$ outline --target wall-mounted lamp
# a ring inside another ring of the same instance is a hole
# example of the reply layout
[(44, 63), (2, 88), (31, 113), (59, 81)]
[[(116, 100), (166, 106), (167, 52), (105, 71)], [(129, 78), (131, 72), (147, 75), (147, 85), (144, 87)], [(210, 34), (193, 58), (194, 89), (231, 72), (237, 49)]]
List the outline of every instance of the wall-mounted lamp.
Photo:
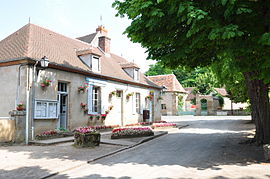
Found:
[(42, 68), (47, 68), (49, 64), (49, 61), (47, 57), (45, 56), (41, 58), (40, 63)]

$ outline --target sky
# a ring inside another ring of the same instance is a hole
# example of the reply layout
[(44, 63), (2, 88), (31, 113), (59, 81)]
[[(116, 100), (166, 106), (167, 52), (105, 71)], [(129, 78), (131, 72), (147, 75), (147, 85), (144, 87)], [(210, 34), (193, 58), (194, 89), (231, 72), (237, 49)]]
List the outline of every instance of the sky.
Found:
[[(147, 71), (149, 64), (154, 64), (154, 61), (146, 60), (147, 54), (145, 53), (146, 49), (143, 49), (139, 44), (132, 43), (123, 33), (129, 25), (131, 21), (126, 18), (114, 17), (117, 11), (110, 6), (115, 0), (9, 0), (1, 2), (0, 10), (1, 14), (0, 19), (0, 41), (28, 23), (30, 17), (30, 22), (32, 23), (72, 38), (83, 36), (94, 32), (98, 25), (104, 25), (108, 31), (108, 35), (111, 39), (111, 52), (121, 56), (121, 55), (129, 61), (133, 61), (140, 66), (142, 72)], [(102, 22), (100, 19), (102, 15)]]

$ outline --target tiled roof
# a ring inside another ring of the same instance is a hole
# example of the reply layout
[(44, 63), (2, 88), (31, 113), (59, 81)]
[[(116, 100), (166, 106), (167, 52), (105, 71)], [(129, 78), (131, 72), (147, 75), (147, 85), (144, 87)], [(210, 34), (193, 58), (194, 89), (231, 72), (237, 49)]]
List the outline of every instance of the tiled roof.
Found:
[(228, 94), (225, 88), (214, 88), (216, 92), (220, 94), (220, 95), (225, 97), (225, 96), (229, 95)]
[(124, 63), (119, 63), (122, 68), (140, 68), (137, 66), (138, 65), (132, 62), (122, 62)]
[[(89, 44), (79, 40), (70, 38), (33, 24), (28, 24), (23, 27), (0, 42), (0, 60), (10, 60), (18, 58), (27, 57), (35, 59), (39, 59), (45, 56), (52, 62), (69, 67), (74, 67), (91, 73), (91, 69), (81, 61), (78, 57), (79, 53), (83, 53), (86, 51), (90, 51), (95, 54), (101, 55), (101, 75), (103, 75), (123, 80), (135, 82), (129, 75), (125, 73), (119, 63), (128, 61), (123, 58), (111, 53), (110, 57), (104, 55), (104, 53), (98, 48), (94, 47)], [(148, 79), (141, 73), (140, 83), (151, 86), (155, 87), (159, 87)]]
[(196, 87), (186, 87), (188, 88), (183, 88), (187, 91), (188, 95), (186, 99), (186, 101), (190, 101), (196, 97), (196, 95), (192, 93), (195, 88)]
[(95, 37), (96, 37), (97, 33), (94, 33), (80, 37), (76, 38), (79, 40), (89, 43), (91, 43)]
[(166, 87), (166, 91), (173, 91), (178, 92), (187, 93), (180, 83), (179, 82), (174, 74), (171, 74), (167, 75), (162, 75), (152, 76), (148, 76), (148, 78), (158, 85), (161, 86), (162, 86)]

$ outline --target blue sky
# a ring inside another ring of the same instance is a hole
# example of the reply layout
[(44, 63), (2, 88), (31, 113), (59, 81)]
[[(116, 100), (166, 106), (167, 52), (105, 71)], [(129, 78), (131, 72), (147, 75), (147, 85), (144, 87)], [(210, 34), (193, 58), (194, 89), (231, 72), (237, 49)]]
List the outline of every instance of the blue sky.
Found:
[(30, 17), (32, 23), (49, 29), (55, 32), (74, 38), (95, 32), (96, 27), (101, 24), (100, 17), (102, 15), (102, 23), (109, 32), (109, 36), (111, 39), (111, 52), (121, 55), (130, 61), (133, 61), (139, 65), (142, 71), (146, 71), (149, 64), (153, 64), (155, 62), (146, 61), (145, 49), (141, 48), (140, 44), (135, 44), (129, 41), (129, 39), (123, 33), (125, 29), (130, 23), (129, 19), (123, 18), (115, 17), (116, 11), (111, 6), (114, 0), (10, 0), (1, 2), (0, 10), (1, 14), (0, 19), (0, 41), (23, 26), (28, 23)]

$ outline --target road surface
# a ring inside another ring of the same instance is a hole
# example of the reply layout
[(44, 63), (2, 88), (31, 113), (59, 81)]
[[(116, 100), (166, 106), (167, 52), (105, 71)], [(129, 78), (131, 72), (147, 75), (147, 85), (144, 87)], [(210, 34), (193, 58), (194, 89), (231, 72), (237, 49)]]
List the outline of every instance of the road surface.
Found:
[(247, 178), (252, 179), (270, 178), (270, 164), (264, 161), (262, 147), (258, 147), (254, 145), (246, 144), (238, 144), (244, 141), (247, 137), (251, 137), (254, 132), (254, 126), (248, 123), (248, 117), (180, 117), (165, 117), (169, 121), (175, 121), (179, 124), (189, 124), (187, 128), (171, 130), (169, 134), (153, 140), (136, 147), (106, 158), (64, 172), (51, 178), (101, 178), (116, 179), (114, 178), (127, 179), (131, 178), (140, 179), (170, 179), (179, 178), (190, 179), (192, 178), (205, 179), (209, 178), (214, 179), (243, 179)]

